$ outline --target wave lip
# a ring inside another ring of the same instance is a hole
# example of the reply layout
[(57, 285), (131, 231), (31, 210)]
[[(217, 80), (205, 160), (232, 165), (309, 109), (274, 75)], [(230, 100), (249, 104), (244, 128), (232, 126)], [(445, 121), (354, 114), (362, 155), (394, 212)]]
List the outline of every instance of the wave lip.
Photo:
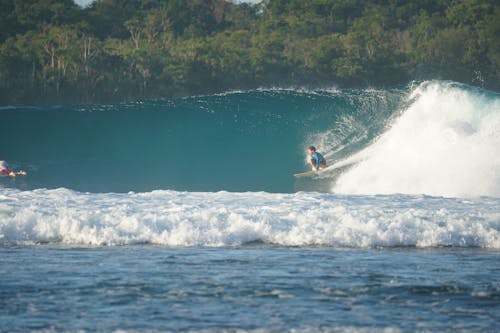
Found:
[(4, 189), (0, 191), (0, 246), (48, 243), (70, 245), (113, 246), (136, 244), (155, 244), (165, 246), (236, 246), (254, 242), (284, 246), (322, 246), (363, 248), (370, 247), (398, 247), (402, 246), (419, 247), (476, 247), (500, 249), (500, 198), (462, 199), (406, 195), (352, 196), (301, 192), (293, 194), (271, 194), (262, 192), (232, 193), (225, 192), (205, 193), (162, 191), (123, 194), (113, 193), (103, 194), (81, 193), (65, 189), (24, 191)]

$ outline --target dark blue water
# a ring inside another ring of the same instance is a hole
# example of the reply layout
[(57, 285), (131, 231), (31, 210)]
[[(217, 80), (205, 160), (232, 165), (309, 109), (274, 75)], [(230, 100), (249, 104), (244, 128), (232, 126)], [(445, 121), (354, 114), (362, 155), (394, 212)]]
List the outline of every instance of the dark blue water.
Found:
[(257, 245), (233, 248), (173, 248), (151, 247), (77, 248), (43, 246), (0, 248), (0, 314), (1, 330), (6, 332), (39, 330), (50, 331), (159, 331), (219, 331), (228, 329), (289, 331), (293, 329), (306, 330), (368, 331), (390, 328), (403, 331), (461, 331), (492, 332), (500, 330), (500, 261), (497, 251), (462, 249), (439, 249), (423, 250), (399, 248), (379, 250), (312, 248), (285, 248)]

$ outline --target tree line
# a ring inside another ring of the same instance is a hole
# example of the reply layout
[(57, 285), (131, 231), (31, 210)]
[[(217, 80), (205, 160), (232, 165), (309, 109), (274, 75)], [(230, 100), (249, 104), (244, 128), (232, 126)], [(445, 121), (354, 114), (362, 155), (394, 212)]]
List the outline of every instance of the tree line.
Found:
[(247, 89), (265, 86), (288, 86), (315, 87), (332, 84), (351, 87), (404, 85), (412, 80), (433, 79), (448, 79), (477, 85), (496, 90), (500, 89), (500, 6), (496, 0), (269, 0), (256, 5), (220, 0), (96, 0), (89, 7), (81, 8), (71, 0), (0, 0), (0, 105), (22, 103), (71, 103), (104, 102), (213, 93), (233, 89)]

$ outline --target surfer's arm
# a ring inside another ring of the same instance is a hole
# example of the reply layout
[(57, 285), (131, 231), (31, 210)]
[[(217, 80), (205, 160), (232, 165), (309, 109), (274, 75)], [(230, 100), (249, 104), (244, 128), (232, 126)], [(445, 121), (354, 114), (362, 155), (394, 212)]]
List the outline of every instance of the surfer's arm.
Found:
[(319, 171), (319, 161), (314, 158), (312, 158), (311, 157), (310, 162), (312, 169), (312, 171), (316, 172)]
[(310, 165), (311, 163), (311, 169), (313, 172), (317, 172), (318, 170), (318, 169), (314, 160), (311, 160)]
[(22, 171), (17, 171), (17, 172), (10, 170), (9, 174), (8, 175), (8, 176), (13, 177), (15, 177), (19, 175), (20, 176), (24, 176), (28, 174), (26, 172), (21, 170)]

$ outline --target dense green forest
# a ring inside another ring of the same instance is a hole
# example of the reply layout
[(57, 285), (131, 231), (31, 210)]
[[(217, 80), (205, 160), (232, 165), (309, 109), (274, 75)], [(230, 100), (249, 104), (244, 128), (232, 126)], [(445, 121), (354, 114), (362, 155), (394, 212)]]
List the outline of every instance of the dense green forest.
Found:
[(284, 86), (319, 87), (327, 85), (354, 86), (391, 86), (424, 79), (450, 79), (486, 87), (495, 90), (500, 89), (500, 5), (493, 0), (269, 0), (257, 5), (220, 0), (98, 0), (86, 8), (81, 8), (71, 0), (0, 0), (0, 105), (19, 103), (65, 103), (102, 102), (211, 93), (234, 89), (246, 89), (265, 86)]

